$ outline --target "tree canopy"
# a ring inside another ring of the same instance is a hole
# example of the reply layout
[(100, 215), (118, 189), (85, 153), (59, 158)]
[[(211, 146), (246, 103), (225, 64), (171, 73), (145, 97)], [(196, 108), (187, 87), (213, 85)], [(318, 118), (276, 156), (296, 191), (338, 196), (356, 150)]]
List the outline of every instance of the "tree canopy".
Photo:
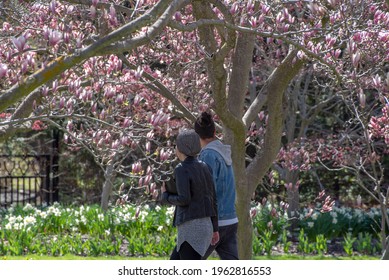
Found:
[[(146, 186), (153, 194), (161, 173), (169, 172), (169, 161), (173, 160), (172, 138), (181, 126), (191, 126), (197, 114), (204, 110), (213, 110), (225, 140), (232, 148), (238, 195), (237, 201), (241, 236), (250, 228), (249, 212), (252, 194), (275, 162), (292, 199), (298, 191), (298, 176), (301, 171), (310, 169), (317, 160), (328, 168), (338, 167), (351, 169), (374, 181), (362, 186), (385, 205), (389, 193), (374, 192), (383, 185), (382, 157), (387, 151), (389, 135), (387, 115), (389, 86), (388, 64), (389, 58), (389, 17), (387, 1), (329, 0), (324, 1), (184, 0), (121, 0), (17, 1), (0, 2), (0, 113), (0, 139), (4, 140), (20, 128), (47, 125), (53, 126), (65, 132), (65, 140), (70, 146), (87, 148), (106, 171), (107, 183), (112, 174), (129, 174), (138, 178), (140, 186)], [(251, 257), (250, 238), (240, 238), (241, 258)], [(347, 112), (347, 120), (332, 109), (341, 105)], [(246, 157), (247, 146), (255, 151)], [(329, 121), (328, 129), (323, 129), (324, 121)]]

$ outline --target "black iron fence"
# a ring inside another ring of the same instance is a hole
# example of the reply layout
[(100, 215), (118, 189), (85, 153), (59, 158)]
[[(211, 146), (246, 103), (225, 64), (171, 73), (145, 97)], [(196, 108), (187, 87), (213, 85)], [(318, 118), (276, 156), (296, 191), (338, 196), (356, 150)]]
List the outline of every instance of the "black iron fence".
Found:
[(36, 206), (49, 205), (58, 200), (58, 193), (57, 180), (54, 175), (57, 170), (57, 164), (52, 161), (56, 159), (51, 155), (0, 155), (0, 208), (6, 208), (12, 205), (24, 205), (28, 203)]

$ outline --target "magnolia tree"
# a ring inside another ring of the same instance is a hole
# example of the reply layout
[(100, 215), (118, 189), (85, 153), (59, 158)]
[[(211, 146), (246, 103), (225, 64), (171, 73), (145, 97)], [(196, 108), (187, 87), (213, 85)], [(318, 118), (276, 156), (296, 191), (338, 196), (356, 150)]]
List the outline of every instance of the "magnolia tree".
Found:
[[(102, 207), (106, 208), (114, 177), (121, 173), (138, 179), (136, 187), (147, 188), (148, 192), (156, 194), (156, 185), (164, 174), (171, 172), (173, 137), (180, 127), (192, 126), (198, 111), (213, 110), (221, 127), (225, 141), (231, 144), (237, 188), (237, 208), (239, 220), (239, 251), (241, 259), (250, 259), (252, 254), (252, 227), (250, 217), (250, 206), (252, 194), (268, 173), (280, 150), (282, 134), (285, 130), (286, 110), (292, 103), (292, 92), (303, 93), (308, 84), (318, 89), (314, 106), (309, 98), (298, 100), (302, 104), (310, 104), (312, 111), (295, 114), (304, 123), (309, 117), (312, 124), (316, 113), (335, 96), (355, 102), (363, 102), (367, 92), (374, 92), (371, 97), (377, 98), (377, 108), (383, 107), (388, 88), (385, 83), (388, 58), (388, 5), (383, 1), (345, 1), (341, 0), (307, 1), (151, 0), (126, 1), (80, 0), (58, 1), (14, 1), (1, 2), (0, 97), (0, 137), (3, 141), (21, 127), (53, 126), (65, 132), (65, 141), (71, 146), (81, 146), (92, 153), (105, 172), (106, 182), (103, 188)], [(295, 177), (285, 180), (291, 201), (299, 196)], [(285, 149), (282, 154), (283, 168), (288, 168), (287, 159), (295, 159), (291, 150)], [(255, 152), (249, 157), (244, 156), (248, 142), (255, 146)], [(308, 75), (323, 78), (307, 83), (300, 82)], [(309, 165), (309, 161), (303, 157), (296, 166)], [(324, 209), (330, 209), (331, 203), (326, 199)], [(380, 125), (385, 128), (385, 119), (380, 120)]]

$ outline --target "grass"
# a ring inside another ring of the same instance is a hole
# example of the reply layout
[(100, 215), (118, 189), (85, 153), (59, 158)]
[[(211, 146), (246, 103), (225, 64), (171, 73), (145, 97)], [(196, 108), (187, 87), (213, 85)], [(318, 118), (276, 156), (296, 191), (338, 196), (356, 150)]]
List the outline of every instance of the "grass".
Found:
[[(167, 260), (167, 257), (154, 257), (152, 256), (140, 257), (110, 256), (89, 257), (85, 257), (73, 255), (57, 256), (43, 255), (45, 256), (33, 255), (25, 255), (23, 256), (1, 256), (0, 260), (143, 260)], [(369, 255), (347, 257), (333, 256), (327, 256), (313, 255), (307, 256), (302, 255), (286, 254), (288, 255), (266, 256), (254, 256), (254, 260), (379, 260), (380, 258), (376, 256), (367, 256)], [(218, 258), (210, 258), (210, 260), (218, 260)]]
[(42, 255), (44, 256), (34, 255), (25, 255), (23, 256), (2, 256), (1, 255), (0, 260), (165, 260), (168, 258), (156, 257), (149, 256), (147, 257), (135, 257), (115, 256), (103, 256), (93, 257), (91, 256), (85, 257), (73, 255), (58, 256)]

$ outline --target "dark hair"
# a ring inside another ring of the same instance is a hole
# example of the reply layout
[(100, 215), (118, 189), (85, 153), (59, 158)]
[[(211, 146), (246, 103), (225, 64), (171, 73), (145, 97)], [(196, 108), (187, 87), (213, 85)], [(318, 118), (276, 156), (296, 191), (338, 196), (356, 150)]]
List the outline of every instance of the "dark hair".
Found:
[(200, 116), (196, 119), (196, 121), (194, 125), (194, 128), (196, 132), (200, 137), (202, 139), (214, 138), (215, 128), (215, 124), (211, 115), (212, 114), (210, 114), (206, 112), (202, 112)]

